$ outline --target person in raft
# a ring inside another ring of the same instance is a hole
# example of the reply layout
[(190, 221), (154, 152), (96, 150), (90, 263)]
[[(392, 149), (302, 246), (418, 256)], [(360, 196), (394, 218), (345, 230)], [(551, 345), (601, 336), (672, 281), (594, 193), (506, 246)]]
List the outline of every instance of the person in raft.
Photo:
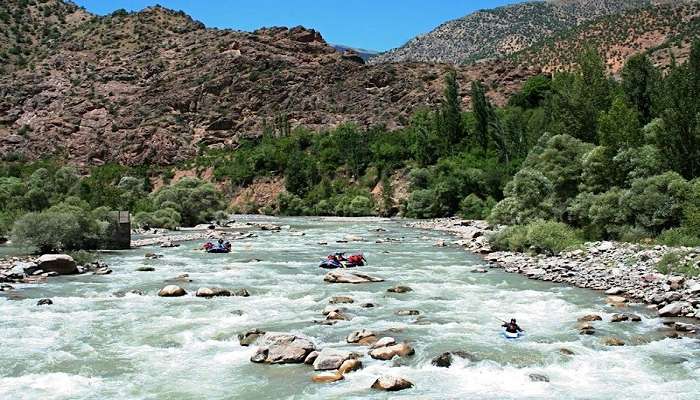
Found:
[(519, 327), (517, 323), (515, 318), (511, 318), (510, 322), (506, 322), (501, 326), (505, 328), (505, 329), (507, 333), (512, 334), (517, 334), (524, 331)]

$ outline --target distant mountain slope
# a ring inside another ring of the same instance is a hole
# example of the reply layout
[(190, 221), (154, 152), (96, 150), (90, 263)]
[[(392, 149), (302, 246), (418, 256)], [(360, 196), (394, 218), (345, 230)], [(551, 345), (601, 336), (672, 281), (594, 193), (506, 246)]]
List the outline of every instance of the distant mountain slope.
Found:
[(577, 56), (587, 47), (593, 47), (603, 56), (611, 73), (617, 73), (622, 67), (627, 58), (639, 52), (649, 52), (657, 65), (663, 67), (670, 64), (671, 54), (679, 61), (683, 61), (688, 55), (691, 41), (700, 34), (700, 2), (679, 2), (630, 10), (620, 14), (604, 17), (582, 24), (571, 30), (556, 35), (542, 42), (515, 54), (513, 58), (518, 62), (530, 65), (537, 65), (547, 72), (568, 69), (575, 65)]
[(676, 0), (553, 0), (544, 2), (530, 2), (501, 7), (490, 10), (482, 10), (458, 19), (444, 23), (431, 32), (413, 39), (401, 47), (379, 55), (371, 59), (371, 63), (398, 62), (426, 62), (469, 63), (477, 60), (506, 56), (524, 49), (556, 34), (570, 29), (580, 24), (603, 16), (617, 14), (623, 11), (655, 4), (674, 2)]
[[(35, 55), (30, 63), (10, 65), (0, 76), (0, 157), (25, 157), (29, 159), (56, 156), (81, 164), (116, 162), (133, 165), (146, 163), (169, 164), (191, 159), (201, 148), (235, 148), (242, 138), (259, 135), (270, 130), (280, 133), (298, 126), (320, 131), (348, 121), (363, 126), (385, 125), (391, 128), (402, 126), (417, 108), (437, 106), (442, 96), (443, 80), (450, 66), (438, 64), (390, 64), (367, 66), (356, 55), (342, 53), (327, 44), (318, 32), (303, 28), (265, 28), (252, 33), (208, 28), (184, 14), (159, 7), (152, 7), (136, 13), (117, 12), (105, 17), (89, 15), (84, 22), (64, 31), (44, 53), (40, 40), (24, 44), (22, 51)], [(535, 71), (522, 71), (508, 63), (496, 62), (464, 67), (458, 71), (465, 108), (468, 104), (469, 81), (481, 78), (490, 89), (490, 97), (500, 105)], [(33, 15), (44, 4), (42, 0), (2, 0), (7, 3), (27, 6)], [(55, 19), (49, 12), (48, 21)]]
[(367, 61), (371, 58), (379, 54), (378, 52), (372, 50), (368, 50), (359, 48), (355, 48), (347, 46), (335, 44), (331, 46), (341, 52), (352, 52), (356, 53), (359, 57), (363, 59), (363, 61)]

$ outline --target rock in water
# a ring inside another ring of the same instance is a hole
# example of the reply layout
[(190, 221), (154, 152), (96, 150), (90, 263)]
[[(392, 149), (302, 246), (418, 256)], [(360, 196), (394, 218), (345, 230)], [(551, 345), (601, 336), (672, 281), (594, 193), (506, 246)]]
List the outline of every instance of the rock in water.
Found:
[(386, 290), (388, 291), (386, 292), (395, 293), (405, 293), (413, 291), (413, 289), (409, 287), (405, 286), (396, 286)]
[(451, 352), (446, 352), (436, 357), (431, 361), (432, 365), (439, 367), (443, 367), (447, 368), (451, 366), (453, 362), (455, 356), (459, 357), (466, 360), (472, 361), (476, 361), (478, 358), (473, 355), (463, 351), (455, 351)]
[(145, 267), (139, 267), (134, 271), (141, 272), (151, 272), (155, 271), (155, 268), (153, 267), (143, 266)]
[(54, 304), (52, 303), (54, 302), (50, 299), (46, 298), (47, 299), (41, 299), (37, 302), (37, 306), (50, 305)]
[(373, 349), (390, 346), (396, 344), (396, 340), (392, 337), (382, 337), (382, 338), (376, 341), (371, 347)]
[(223, 296), (231, 296), (231, 292), (225, 289), (221, 288), (210, 288), (204, 287), (198, 289), (196, 293), (196, 297), (202, 297), (207, 298)]
[(249, 297), (250, 295), (249, 291), (247, 289), (243, 288), (238, 288), (240, 289), (234, 289), (231, 291), (231, 295), (233, 296), (242, 297)]
[(371, 337), (374, 337), (376, 341), (376, 334), (371, 331), (364, 329), (361, 330), (352, 332), (345, 340), (349, 343), (357, 343), (364, 339)]
[(176, 285), (168, 285), (163, 288), (158, 292), (158, 296), (163, 297), (180, 297), (186, 295), (187, 293), (184, 289)]
[(608, 338), (604, 339), (604, 344), (607, 346), (623, 346), (626, 344), (621, 339), (613, 337)]
[(344, 374), (351, 372), (356, 371), (362, 368), (362, 366), (363, 366), (361, 361), (356, 359), (349, 359), (344, 361), (338, 370), (339, 373)]
[(602, 319), (602, 317), (598, 315), (594, 314), (590, 314), (579, 318), (578, 319), (579, 322), (586, 322), (601, 321)]
[(418, 315), (421, 313), (417, 310), (399, 310), (394, 313), (398, 316), (413, 316)]
[(383, 282), (384, 280), (380, 278), (372, 277), (368, 275), (356, 273), (345, 273), (338, 271), (331, 271), (324, 276), (324, 281), (331, 283), (345, 283), (356, 284), (376, 282)]
[(351, 355), (350, 352), (332, 349), (333, 348), (324, 348), (318, 355), (318, 356), (313, 363), (314, 370), (334, 370), (339, 368), (346, 360), (350, 359)]
[(351, 297), (347, 296), (335, 296), (330, 299), (329, 303), (332, 304), (349, 304), (354, 303), (354, 301)]
[(308, 354), (304, 361), (304, 364), (311, 365), (312, 365), (320, 353), (317, 351), (312, 351), (312, 352)]
[(36, 260), (37, 267), (45, 272), (55, 272), (61, 275), (77, 274), (78, 272), (77, 264), (71, 256), (63, 254), (44, 254)]
[(411, 356), (415, 354), (415, 350), (407, 343), (401, 343), (393, 345), (379, 348), (373, 350), (369, 353), (372, 358), (382, 360), (390, 360), (396, 356), (403, 357), (407, 356)]
[(314, 344), (309, 340), (303, 337), (288, 333), (274, 333), (268, 332), (259, 340), (260, 345), (255, 354), (251, 357), (251, 361), (257, 363), (277, 364), (298, 363), (303, 363), (308, 355), (315, 350)]
[(614, 314), (611, 318), (611, 322), (621, 322), (629, 320), (629, 315), (627, 314)]
[(409, 381), (399, 377), (389, 376), (386, 375), (379, 378), (372, 384), (371, 388), (374, 389), (388, 391), (398, 391), (408, 389), (413, 387), (414, 385)]
[(238, 335), (240, 346), (248, 346), (252, 344), (256, 341), (267, 332), (257, 329), (254, 329)]
[(529, 374), (529, 377), (532, 382), (550, 382), (549, 377), (546, 376), (546, 375), (531, 373), (533, 374)]
[(324, 372), (319, 374), (312, 376), (311, 380), (316, 383), (330, 383), (345, 379), (344, 378), (343, 374), (339, 372)]

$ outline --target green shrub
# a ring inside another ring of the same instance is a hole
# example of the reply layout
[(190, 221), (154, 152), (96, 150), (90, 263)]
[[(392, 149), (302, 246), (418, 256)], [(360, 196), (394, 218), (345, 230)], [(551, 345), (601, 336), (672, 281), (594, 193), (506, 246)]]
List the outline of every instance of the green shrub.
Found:
[(96, 219), (82, 209), (71, 206), (55, 207), (44, 211), (25, 214), (14, 222), (12, 234), (13, 239), (17, 243), (29, 246), (36, 247), (39, 251), (44, 253), (85, 249), (96, 249), (99, 244), (99, 240), (102, 234), (100, 225)]
[(410, 218), (429, 218), (436, 217), (438, 213), (436, 201), (436, 195), (434, 191), (429, 189), (420, 189), (412, 192), (410, 195), (406, 205), (406, 216)]
[(99, 256), (95, 253), (84, 250), (79, 250), (77, 251), (73, 251), (68, 253), (74, 260), (78, 265), (84, 266), (95, 262), (99, 260)]
[(462, 218), (469, 219), (482, 219), (489, 215), (494, 205), (495, 201), (490, 197), (483, 201), (478, 195), (472, 193), (460, 202), (460, 210), (459, 214)]
[[(202, 223), (206, 223), (211, 221), (217, 213), (225, 208), (221, 195), (214, 185), (195, 178), (184, 178), (176, 183), (161, 189), (152, 195), (153, 204), (158, 209), (164, 209), (171, 208), (178, 212), (181, 218), (180, 223), (184, 226), (193, 226)], [(161, 213), (160, 217), (176, 217), (171, 211), (165, 213)]]
[(657, 237), (657, 241), (662, 244), (669, 246), (680, 246), (693, 247), (700, 246), (700, 238), (690, 230), (686, 228), (681, 227), (679, 228), (674, 228), (666, 230)]
[(135, 215), (133, 219), (133, 222), (136, 227), (143, 228), (158, 228), (174, 230), (181, 226), (181, 216), (178, 211), (170, 207), (166, 207), (153, 212), (140, 212)]
[(674, 273), (694, 277), (700, 276), (700, 267), (698, 267), (698, 259), (691, 259), (686, 252), (675, 251), (665, 254), (658, 263), (656, 269), (663, 274), (669, 274)]
[(520, 252), (531, 251), (536, 253), (540, 253), (553, 255), (578, 245), (582, 244), (579, 233), (567, 225), (562, 223), (553, 221), (537, 220), (527, 225), (511, 226), (507, 227), (491, 236), (490, 242), (494, 249)]

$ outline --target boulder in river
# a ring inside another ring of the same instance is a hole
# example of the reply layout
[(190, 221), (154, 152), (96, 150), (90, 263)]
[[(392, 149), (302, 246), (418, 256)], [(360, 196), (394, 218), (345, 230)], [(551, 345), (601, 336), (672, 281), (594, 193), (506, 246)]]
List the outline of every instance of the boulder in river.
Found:
[(64, 254), (44, 254), (36, 260), (37, 268), (46, 272), (55, 272), (61, 275), (77, 274), (78, 272), (77, 264), (71, 256)]
[(533, 382), (547, 382), (551, 381), (548, 379), (550, 378), (545, 375), (541, 374), (532, 373), (528, 375), (530, 380)]
[(54, 302), (50, 299), (46, 298), (45, 299), (41, 299), (37, 302), (37, 306), (50, 305), (54, 304), (52, 303)]
[(311, 365), (315, 362), (316, 358), (320, 355), (319, 351), (312, 351), (312, 352), (308, 354), (304, 361), (304, 364)]
[(372, 277), (368, 275), (357, 273), (346, 273), (338, 271), (331, 271), (324, 276), (324, 281), (331, 283), (344, 283), (357, 284), (379, 282), (383, 282), (384, 280), (380, 278)]
[(338, 350), (330, 348), (325, 348), (320, 351), (317, 357), (313, 363), (314, 370), (335, 370), (339, 368), (345, 361), (351, 359), (351, 353), (346, 351)]
[(589, 314), (582, 317), (578, 318), (578, 321), (581, 322), (586, 322), (601, 321), (602, 319), (602, 317), (598, 315), (594, 314)]
[(226, 289), (215, 287), (211, 288), (203, 287), (198, 289), (196, 293), (196, 297), (202, 297), (206, 298), (217, 297), (224, 297), (231, 296), (231, 292)]
[(378, 340), (373, 344), (370, 346), (372, 349), (390, 346), (396, 344), (396, 340), (392, 337), (382, 337), (382, 338)]
[(379, 378), (372, 384), (371, 388), (373, 389), (387, 391), (398, 391), (408, 389), (414, 386), (411, 382), (403, 378), (385, 375)]
[(345, 379), (344, 378), (343, 374), (337, 371), (335, 372), (323, 372), (316, 375), (312, 376), (311, 380), (316, 383), (330, 383), (338, 381)]
[(397, 286), (387, 289), (387, 292), (394, 293), (405, 293), (413, 291), (413, 289), (409, 287), (405, 286)]
[(348, 296), (333, 296), (329, 301), (330, 304), (349, 304), (354, 303), (354, 299)]
[(231, 293), (232, 296), (243, 297), (248, 297), (251, 295), (249, 291), (247, 289), (243, 288), (239, 288), (237, 289), (232, 289), (230, 293)]
[(349, 343), (358, 343), (364, 339), (371, 338), (373, 338), (375, 342), (376, 340), (376, 336), (374, 332), (364, 329), (361, 330), (352, 332), (347, 336), (346, 341)]
[(252, 329), (254, 330), (249, 330), (244, 333), (238, 335), (240, 346), (248, 346), (256, 342), (259, 338), (263, 336), (266, 332), (259, 329)]
[(467, 360), (476, 362), (477, 358), (471, 354), (463, 351), (455, 351), (453, 352), (446, 352), (432, 359), (431, 364), (438, 367), (442, 367), (447, 368), (451, 366), (453, 362), (455, 356)]
[(420, 313), (420, 311), (416, 310), (397, 310), (395, 313), (396, 315), (401, 316), (412, 316), (419, 315)]
[(329, 313), (328, 313), (326, 317), (327, 320), (332, 321), (348, 321), (352, 319), (349, 315), (341, 311), (333, 311)]
[(154, 272), (155, 270), (155, 268), (154, 267), (146, 266), (141, 266), (143, 267), (139, 267), (134, 271), (141, 272)]
[(351, 372), (356, 371), (362, 368), (363, 365), (361, 361), (357, 359), (346, 359), (341, 365), (338, 369), (338, 373), (345, 374)]
[(607, 346), (624, 346), (625, 342), (622, 340), (618, 338), (614, 337), (608, 337), (603, 340), (603, 343)]
[(256, 363), (279, 364), (296, 363), (303, 363), (308, 355), (317, 348), (309, 339), (289, 333), (278, 333), (268, 332), (263, 337), (258, 340), (260, 346), (250, 360)]
[(188, 293), (183, 288), (176, 285), (168, 285), (163, 288), (158, 292), (158, 296), (163, 297), (180, 297), (185, 295)]
[(415, 350), (407, 343), (401, 343), (393, 345), (379, 348), (373, 350), (369, 353), (372, 358), (382, 360), (390, 360), (396, 356), (403, 357), (407, 356), (411, 356), (415, 354)]

